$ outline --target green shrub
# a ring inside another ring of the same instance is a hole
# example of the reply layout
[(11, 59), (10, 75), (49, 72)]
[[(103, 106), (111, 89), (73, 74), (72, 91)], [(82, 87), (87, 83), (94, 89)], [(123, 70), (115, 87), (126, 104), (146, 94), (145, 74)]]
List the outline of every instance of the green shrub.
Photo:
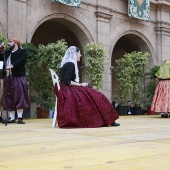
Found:
[(102, 88), (103, 82), (103, 75), (105, 59), (106, 59), (104, 47), (100, 43), (96, 43), (92, 42), (93, 43), (88, 43), (85, 47), (85, 64), (86, 62), (85, 72), (91, 85), (97, 87), (97, 89)]

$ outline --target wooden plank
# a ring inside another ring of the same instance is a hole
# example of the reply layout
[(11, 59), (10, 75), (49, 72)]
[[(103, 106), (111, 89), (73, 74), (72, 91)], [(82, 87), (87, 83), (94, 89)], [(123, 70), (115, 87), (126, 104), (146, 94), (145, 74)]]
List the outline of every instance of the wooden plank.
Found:
[(170, 128), (170, 118), (161, 118), (157, 115), (151, 116), (146, 115), (142, 116), (121, 116), (118, 122), (122, 125), (119, 127), (113, 127), (73, 129), (68, 129), (52, 128), (51, 125), (52, 119), (31, 119), (25, 120), (26, 124), (24, 125), (12, 124), (8, 124), (8, 127), (1, 124), (0, 131), (1, 136), (0, 147), (0, 170), (51, 170), (55, 169), (60, 170), (118, 170), (152, 170), (150, 169), (159, 170), (166, 170), (170, 169), (170, 162), (169, 164), (170, 156), (170, 133), (168, 129)]

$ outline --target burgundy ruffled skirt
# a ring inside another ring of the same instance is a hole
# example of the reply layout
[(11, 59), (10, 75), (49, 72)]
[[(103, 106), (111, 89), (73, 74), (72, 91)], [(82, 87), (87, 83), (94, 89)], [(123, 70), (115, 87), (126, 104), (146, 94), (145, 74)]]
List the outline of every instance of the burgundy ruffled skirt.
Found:
[(118, 114), (109, 101), (103, 94), (89, 87), (75, 86), (70, 86), (66, 85), (62, 82), (60, 82), (60, 88), (59, 92), (56, 85), (54, 89), (56, 94), (58, 98), (57, 112), (58, 111), (57, 115), (58, 125), (61, 128), (91, 128), (108, 126), (112, 124), (113, 122), (119, 118)]
[(26, 109), (30, 108), (30, 99), (28, 93), (28, 87), (26, 77), (13, 77), (11, 74), (10, 76), (6, 76), (4, 79), (3, 93), (2, 100), (3, 105), (4, 109), (10, 111), (14, 111), (18, 109)]

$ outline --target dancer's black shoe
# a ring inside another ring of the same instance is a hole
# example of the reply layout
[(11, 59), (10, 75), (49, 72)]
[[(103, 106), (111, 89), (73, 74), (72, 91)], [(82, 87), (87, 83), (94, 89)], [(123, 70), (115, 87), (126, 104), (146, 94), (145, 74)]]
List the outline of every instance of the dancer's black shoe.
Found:
[(110, 125), (113, 126), (120, 126), (120, 124), (115, 122), (114, 122)]
[(15, 118), (14, 120), (10, 120), (9, 118), (4, 120), (3, 119), (2, 124), (9, 123), (16, 123)]
[(161, 118), (164, 118), (165, 116), (165, 114), (163, 113), (161, 113)]
[(18, 118), (18, 124), (25, 124), (25, 121), (24, 123), (22, 118)]

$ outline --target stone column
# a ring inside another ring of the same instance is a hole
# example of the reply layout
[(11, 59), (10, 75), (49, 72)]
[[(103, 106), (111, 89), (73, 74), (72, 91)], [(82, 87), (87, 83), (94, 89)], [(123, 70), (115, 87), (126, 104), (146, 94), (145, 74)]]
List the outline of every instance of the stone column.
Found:
[(157, 41), (156, 42), (156, 47), (157, 51), (156, 51), (158, 58), (158, 64), (161, 65), (165, 60), (169, 60), (170, 52), (170, 43), (169, 39), (170, 35), (170, 28), (163, 27), (161, 26), (157, 26), (159, 27), (155, 27), (156, 37)]
[(8, 31), (8, 38), (12, 37), (16, 37), (18, 39), (22, 42), (26, 42), (26, 25), (27, 21), (26, 12), (26, 0), (8, 0), (8, 28), (7, 33)]
[(169, 41), (170, 35), (170, 23), (169, 25), (170, 20), (168, 16), (169, 16), (169, 10), (170, 10), (169, 6), (161, 3), (163, 2), (158, 2), (156, 13), (157, 19), (155, 26), (156, 44), (156, 55), (158, 59), (158, 64), (161, 65), (165, 60), (169, 60), (170, 52), (170, 39)]
[[(109, 6), (109, 1), (103, 1), (99, 0), (98, 3), (98, 7), (96, 13), (95, 12), (96, 16), (97, 24), (96, 23), (97, 29), (97, 41), (98, 43), (102, 42), (106, 51), (106, 55), (108, 59), (107, 61), (107, 64), (104, 66), (104, 70), (103, 89), (101, 90), (106, 96), (109, 100), (112, 100), (111, 91), (111, 78), (110, 69), (111, 63), (109, 62), (108, 61), (110, 61), (109, 56), (110, 58), (109, 50), (110, 52), (110, 21), (112, 17), (111, 13), (110, 15), (110, 11), (109, 7), (106, 7), (107, 6)], [(101, 3), (105, 3), (105, 5), (104, 9)]]

